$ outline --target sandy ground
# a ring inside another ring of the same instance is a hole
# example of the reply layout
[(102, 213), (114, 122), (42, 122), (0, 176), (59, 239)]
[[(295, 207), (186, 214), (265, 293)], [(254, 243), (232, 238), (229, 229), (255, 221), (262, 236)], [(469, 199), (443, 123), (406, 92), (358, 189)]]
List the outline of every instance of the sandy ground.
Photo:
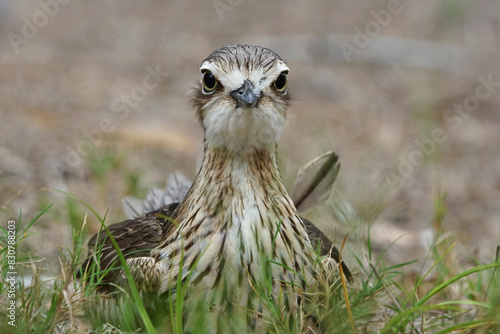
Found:
[[(491, 261), (500, 237), (500, 16), (500, 2), (495, 0), (475, 1), (330, 1), (247, 1), (243, 0), (189, 1), (8, 1), (0, 1), (0, 200), (4, 208), (1, 224), (23, 212), (23, 224), (33, 219), (48, 203), (56, 205), (32, 227), (36, 234), (26, 241), (44, 257), (55, 259), (59, 248), (70, 244), (71, 228), (65, 202), (68, 197), (43, 188), (52, 187), (78, 195), (103, 215), (109, 207), (109, 222), (123, 218), (120, 199), (132, 191), (130, 180), (136, 178), (138, 191), (144, 194), (148, 187), (163, 185), (168, 174), (177, 168), (193, 178), (201, 151), (202, 134), (187, 94), (199, 79), (198, 65), (213, 49), (230, 44), (257, 44), (271, 48), (283, 57), (291, 69), (289, 86), (294, 99), (280, 146), (281, 168), (289, 188), (299, 167), (320, 153), (332, 149), (341, 156), (342, 168), (332, 202), (336, 202), (347, 219), (333, 219), (332, 209), (311, 213), (323, 230), (338, 241), (348, 233), (346, 256), (364, 258), (367, 230), (370, 225), (375, 250), (380, 251), (396, 240), (385, 256), (388, 264), (425, 257), (434, 230), (433, 215), (436, 193), (446, 192), (444, 229), (457, 241), (458, 259), (464, 263), (473, 254), (483, 261)], [(145, 90), (143, 80), (148, 73), (155, 73), (158, 85)], [(95, 169), (112, 156), (113, 165), (97, 178)], [(94, 231), (99, 227), (95, 218), (89, 216), (89, 230)]]

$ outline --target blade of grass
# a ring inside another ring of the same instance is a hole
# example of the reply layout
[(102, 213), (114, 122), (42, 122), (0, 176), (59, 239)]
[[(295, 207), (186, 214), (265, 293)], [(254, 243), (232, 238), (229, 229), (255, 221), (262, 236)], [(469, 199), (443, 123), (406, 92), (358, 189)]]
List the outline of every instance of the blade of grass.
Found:
[(88, 204), (81, 198), (75, 195), (58, 189), (52, 188), (43, 188), (40, 190), (45, 191), (53, 191), (58, 192), (67, 196), (71, 198), (76, 200), (86, 207), (101, 223), (103, 220), (97, 212)]
[[(443, 330), (436, 333), (437, 334), (442, 334), (454, 332), (459, 331), (463, 332), (466, 331), (468, 332), (473, 329), (485, 326), (499, 325), (498, 324), (489, 320), (485, 319), (480, 319), (482, 320), (477, 320), (466, 322), (451, 326)], [(494, 332), (490, 332), (488, 333), (492, 333)]]
[(101, 221), (101, 226), (106, 232), (116, 251), (122, 265), (132, 295), (137, 308), (145, 327), (147, 333), (151, 334), (155, 334), (156, 330), (144, 306), (136, 285), (126, 261), (126, 260), (118, 244), (111, 234), (111, 232), (105, 224), (104, 221)]
[(444, 282), (435, 287), (424, 296), (417, 304), (422, 305), (427, 301), (433, 296), (448, 286), (464, 277), (465, 277), (474, 273), (496, 268), (500, 266), (500, 262), (496, 262), (494, 263), (488, 264), (475, 267), (458, 274)]
[(458, 274), (444, 282), (438, 285), (432, 289), (412, 307), (409, 308), (401, 312), (392, 318), (385, 326), (385, 332), (390, 329), (395, 328), (397, 324), (401, 321), (406, 317), (417, 314), (417, 313), (429, 310), (438, 309), (446, 309), (446, 305), (439, 304), (433, 305), (424, 305), (428, 300), (439, 292), (462, 278), (475, 273), (495, 268), (500, 266), (500, 263), (490, 263), (492, 264), (483, 265), (475, 267)]
[(412, 296), (413, 295), (417, 295), (417, 291), (418, 287), (420, 287), (424, 280), (429, 274), (440, 262), (444, 260), (444, 259), (451, 251), (456, 245), (455, 241), (444, 253), (438, 260), (434, 262), (432, 266), (427, 270), (425, 274), (416, 281), (412, 293), (408, 295), (407, 300), (406, 298), (405, 303), (409, 302), (409, 300)]
[(53, 188), (44, 188), (41, 190), (50, 190), (58, 192), (70, 197), (71, 198), (76, 200), (86, 207), (99, 221), (102, 227), (106, 232), (116, 251), (122, 265), (134, 301), (147, 332), (150, 334), (156, 333), (156, 330), (145, 308), (132, 275), (128, 266), (125, 258), (118, 244), (105, 224), (105, 220), (107, 215), (107, 211), (103, 218), (88, 204), (84, 200), (77, 196), (73, 194), (60, 190)]
[(348, 235), (346, 235), (343, 240), (342, 244), (339, 251), (339, 264), (338, 264), (342, 286), (342, 288), (344, 295), (347, 310), (351, 327), (353, 334), (356, 334), (353, 315), (352, 312), (349, 299), (349, 295), (347, 291), (346, 280), (343, 272), (342, 263), (342, 259), (341, 255), (345, 245)]

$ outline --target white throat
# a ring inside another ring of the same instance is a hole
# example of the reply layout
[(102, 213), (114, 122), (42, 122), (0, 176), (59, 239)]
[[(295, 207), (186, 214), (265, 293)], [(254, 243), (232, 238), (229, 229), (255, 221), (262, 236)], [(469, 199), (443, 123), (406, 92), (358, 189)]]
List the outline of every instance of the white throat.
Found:
[(206, 117), (204, 121), (205, 129), (205, 139), (208, 148), (225, 148), (233, 152), (264, 149), (273, 151), (281, 135), (284, 123), (284, 119), (271, 110), (264, 108), (239, 108), (235, 110), (231, 108), (226, 108), (222, 105), (213, 109)]

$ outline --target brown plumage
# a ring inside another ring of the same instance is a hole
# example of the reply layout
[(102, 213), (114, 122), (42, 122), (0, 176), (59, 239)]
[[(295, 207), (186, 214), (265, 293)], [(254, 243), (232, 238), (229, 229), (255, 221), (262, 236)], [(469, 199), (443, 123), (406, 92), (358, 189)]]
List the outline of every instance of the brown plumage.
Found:
[[(174, 228), (172, 221), (173, 212), (178, 208), (179, 203), (173, 203), (157, 210), (150, 212), (145, 215), (111, 225), (108, 227), (112, 236), (116, 241), (126, 259), (146, 256), (155, 248), (159, 246), (162, 239), (169, 229)], [(113, 268), (120, 268), (121, 264), (116, 251), (111, 241), (104, 230), (98, 234), (93, 236), (88, 243), (89, 250), (92, 252), (98, 250), (100, 254), (99, 267), (101, 272)], [(319, 250), (319, 255), (331, 257), (336, 263), (340, 263), (340, 253), (327, 236), (309, 220), (301, 217), (314, 250)], [(114, 285), (108, 284), (117, 280), (117, 276), (116, 271), (111, 270), (107, 275), (104, 275), (104, 279), (98, 287), (101, 293), (114, 291)], [(92, 266), (94, 262), (94, 256), (89, 256), (80, 267), (83, 272)], [(343, 272), (348, 280), (352, 282), (352, 275), (346, 264), (342, 262)], [(148, 283), (143, 286), (155, 285), (152, 283)]]
[[(261, 47), (237, 45), (216, 50), (202, 62), (202, 80), (195, 92), (193, 102), (205, 134), (202, 165), (187, 195), (179, 205), (175, 204), (138, 218), (110, 226), (110, 230), (125, 256), (127, 263), (140, 291), (161, 299), (168, 295), (172, 300), (177, 297), (179, 281), (188, 288), (183, 292), (183, 323), (186, 331), (191, 331), (199, 325), (196, 315), (203, 314), (203, 327), (207, 332), (220, 333), (230, 328), (234, 331), (267, 332), (265, 318), (268, 314), (266, 303), (272, 301), (291, 317), (295, 317), (308, 289), (316, 284), (323, 271), (315, 253), (316, 243), (321, 240), (321, 251), (339, 261), (339, 253), (327, 238), (311, 223), (300, 218), (293, 202), (284, 188), (277, 166), (277, 144), (285, 121), (289, 98), (287, 90), (287, 77), (289, 70), (285, 62), (273, 51)], [(108, 238), (103, 234), (90, 240), (91, 249), (101, 249), (99, 267), (104, 270), (116, 263), (117, 269), (107, 272), (104, 282), (127, 288), (124, 273), (116, 259), (116, 254)], [(83, 267), (91, 267), (97, 257), (90, 256)], [(169, 310), (156, 308), (154, 313), (170, 314)], [(342, 262), (345, 275), (350, 278), (349, 271)], [(108, 292), (113, 289), (104, 287), (100, 292)]]
[[(179, 203), (173, 203), (170, 205), (166, 206), (161, 209), (147, 213), (146, 215), (111, 225), (108, 228), (112, 236), (126, 259), (141, 258), (150, 254), (151, 250), (158, 246), (169, 229), (173, 227), (171, 220), (172, 214), (177, 207)], [(126, 280), (124, 280), (120, 271), (121, 265), (117, 252), (106, 231), (102, 230), (99, 234), (94, 235), (89, 241), (88, 244), (90, 255), (84, 262), (81, 267), (80, 275), (84, 272), (90, 270), (97, 263), (99, 267), (94, 271), (99, 272), (108, 271), (108, 273), (102, 276), (103, 280), (98, 286), (98, 290), (103, 293), (110, 292), (115, 290), (114, 285), (109, 283), (115, 283), (119, 286), (126, 284)], [(158, 283), (160, 279), (152, 280), (143, 285), (146, 291), (155, 291), (159, 288)], [(141, 278), (141, 270), (135, 270), (132, 267), (132, 272), (135, 273), (137, 278)], [(99, 279), (95, 276), (95, 280)]]

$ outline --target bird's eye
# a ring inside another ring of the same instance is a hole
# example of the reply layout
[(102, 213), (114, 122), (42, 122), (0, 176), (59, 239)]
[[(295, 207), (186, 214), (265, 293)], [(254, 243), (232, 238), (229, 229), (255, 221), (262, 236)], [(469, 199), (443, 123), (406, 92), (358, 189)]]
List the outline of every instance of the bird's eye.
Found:
[(203, 91), (206, 93), (210, 93), (214, 91), (218, 84), (218, 82), (215, 77), (211, 72), (208, 71), (203, 74), (203, 80), (202, 78), (203, 86)]
[(285, 93), (287, 85), (287, 74), (286, 72), (282, 72), (275, 81), (274, 84), (274, 86), (279, 93)]

